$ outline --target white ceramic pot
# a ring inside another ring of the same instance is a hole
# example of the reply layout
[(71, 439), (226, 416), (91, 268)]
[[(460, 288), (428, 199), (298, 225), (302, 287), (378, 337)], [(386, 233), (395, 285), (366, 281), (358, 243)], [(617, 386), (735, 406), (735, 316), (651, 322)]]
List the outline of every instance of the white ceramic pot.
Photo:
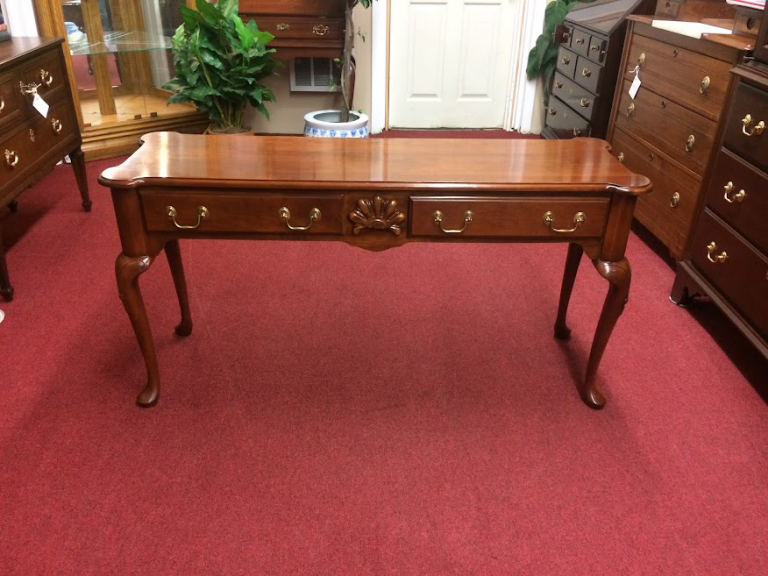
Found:
[(350, 121), (345, 123), (339, 122), (340, 114), (340, 110), (322, 110), (309, 113), (305, 115), (305, 126), (304, 135), (310, 137), (345, 138), (365, 138), (369, 137), (368, 120), (367, 115), (361, 113), (350, 111)]

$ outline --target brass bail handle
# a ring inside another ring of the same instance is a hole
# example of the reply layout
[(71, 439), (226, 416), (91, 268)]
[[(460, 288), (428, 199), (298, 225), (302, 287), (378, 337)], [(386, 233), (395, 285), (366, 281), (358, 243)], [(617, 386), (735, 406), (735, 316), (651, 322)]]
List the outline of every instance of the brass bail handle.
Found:
[(763, 121), (758, 122), (756, 125), (752, 126), (753, 120), (751, 114), (747, 114), (742, 120), (742, 133), (748, 137), (754, 136), (760, 136), (765, 128), (765, 122)]
[(723, 264), (727, 260), (728, 256), (725, 250), (720, 253), (720, 254), (713, 257), (714, 252), (715, 252), (719, 249), (714, 241), (707, 245), (707, 258), (710, 262)]
[(464, 232), (469, 224), (474, 220), (474, 213), (470, 210), (465, 211), (463, 217), (464, 225), (459, 229), (445, 229), (443, 225), (444, 214), (438, 210), (433, 213), (434, 224), (439, 227), (442, 232), (449, 234), (459, 234)]
[(26, 84), (20, 81), (19, 84), (20, 91), (22, 95), (37, 95), (38, 90), (41, 86), (41, 84), (32, 83)]
[(291, 215), (290, 210), (286, 207), (281, 207), (279, 211), (279, 217), (286, 225), (290, 230), (299, 231), (304, 231), (309, 230), (314, 222), (321, 220), (321, 211), (317, 208), (312, 208), (309, 214), (309, 224), (305, 226), (294, 226), (290, 224)]
[(724, 187), (724, 199), (729, 203), (739, 202), (739, 203), (743, 202), (746, 196), (746, 193), (744, 189), (739, 190), (735, 195), (732, 194), (734, 186), (733, 182), (729, 181)]
[(196, 224), (192, 225), (181, 225), (176, 221), (177, 211), (173, 206), (166, 206), (166, 215), (173, 223), (176, 228), (181, 229), (195, 229), (199, 227), (203, 220), (209, 216), (209, 210), (204, 206), (198, 206), (198, 218)]
[(39, 76), (42, 82), (46, 87), (50, 87), (53, 83), (54, 79), (51, 73), (44, 69), (40, 69)]
[(19, 162), (19, 155), (14, 151), (6, 149), (4, 153), (6, 165), (11, 168), (15, 168)]
[(586, 214), (583, 212), (577, 212), (574, 216), (573, 220), (574, 224), (573, 228), (567, 229), (561, 229), (553, 227), (554, 219), (554, 213), (551, 211), (547, 211), (543, 216), (543, 221), (553, 232), (560, 233), (574, 233), (578, 228), (586, 219)]

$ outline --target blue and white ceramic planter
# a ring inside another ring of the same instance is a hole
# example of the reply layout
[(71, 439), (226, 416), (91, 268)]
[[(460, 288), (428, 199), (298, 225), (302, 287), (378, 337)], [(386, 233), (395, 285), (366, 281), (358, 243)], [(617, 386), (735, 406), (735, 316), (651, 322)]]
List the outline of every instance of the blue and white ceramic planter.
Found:
[(322, 110), (309, 113), (305, 115), (305, 126), (304, 135), (308, 137), (343, 138), (365, 138), (369, 137), (368, 119), (367, 115), (360, 113), (350, 111), (350, 121), (345, 123), (339, 122), (340, 114), (340, 110)]

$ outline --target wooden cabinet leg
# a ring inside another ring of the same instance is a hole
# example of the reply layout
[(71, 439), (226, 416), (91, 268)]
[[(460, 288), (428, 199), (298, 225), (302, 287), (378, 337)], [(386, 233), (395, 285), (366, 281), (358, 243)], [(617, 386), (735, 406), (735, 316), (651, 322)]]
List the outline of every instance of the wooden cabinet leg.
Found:
[(612, 331), (628, 300), (629, 289), (631, 280), (631, 270), (627, 258), (614, 262), (595, 260), (594, 264), (599, 274), (609, 281), (609, 287), (596, 330), (588, 362), (585, 380), (580, 390), (580, 394), (584, 402), (591, 408), (600, 409), (605, 405), (605, 399), (595, 386), (596, 373)]
[(5, 301), (9, 302), (13, 300), (14, 290), (10, 283), (5, 256), (5, 251), (2, 240), (2, 231), (0, 228), (0, 295)]
[(679, 266), (677, 271), (670, 295), (670, 300), (677, 305), (682, 307), (686, 307), (693, 304), (694, 302), (695, 291), (691, 289), (690, 276), (681, 268)]
[(16, 213), (18, 210), (18, 200), (12, 200), (8, 205), (9, 208), (12, 213)]
[(179, 244), (179, 240), (172, 240), (167, 242), (164, 248), (168, 260), (180, 306), (181, 314), (181, 323), (175, 327), (176, 334), (180, 336), (188, 336), (191, 334), (193, 325), (191, 315), (186, 284)]
[(564, 340), (570, 338), (571, 330), (567, 327), (566, 320), (567, 311), (575, 280), (583, 252), (583, 248), (580, 244), (570, 243), (568, 248), (557, 316), (554, 329), (555, 338)]
[(121, 254), (117, 257), (115, 268), (119, 294), (130, 320), (142, 352), (146, 366), (148, 377), (147, 385), (137, 397), (137, 404), (142, 407), (150, 407), (155, 405), (158, 399), (160, 384), (158, 364), (152, 335), (148, 318), (138, 283), (139, 276), (148, 270), (153, 260), (151, 256), (131, 257)]
[(86, 212), (90, 212), (92, 204), (89, 194), (86, 169), (84, 155), (81, 148), (79, 147), (73, 152), (69, 154), (75, 176), (82, 199), (82, 206)]

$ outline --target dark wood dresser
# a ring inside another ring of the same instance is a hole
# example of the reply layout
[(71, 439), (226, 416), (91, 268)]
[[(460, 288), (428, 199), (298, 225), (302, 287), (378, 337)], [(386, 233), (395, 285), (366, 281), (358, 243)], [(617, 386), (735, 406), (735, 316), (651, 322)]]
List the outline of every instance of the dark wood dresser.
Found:
[(712, 171), (705, 185), (705, 200), (689, 248), (689, 257), (678, 264), (677, 275), (670, 299), (681, 305), (689, 303), (694, 296), (700, 294), (708, 296), (768, 359), (768, 129), (768, 64), (761, 64), (755, 61), (733, 68), (734, 80), (727, 107), (727, 114)]
[[(753, 41), (740, 37), (717, 37), (697, 39), (652, 27), (650, 17), (632, 16), (621, 67), (623, 75), (615, 95), (608, 135), (614, 154), (632, 170), (645, 175), (655, 184), (654, 192), (640, 199), (635, 213), (636, 219), (664, 244), (676, 260), (683, 258), (699, 203), (703, 180), (710, 167), (719, 125), (725, 106), (731, 68), (743, 59)], [(635, 98), (631, 98), (628, 92), (637, 68), (642, 84)]]
[[(27, 188), (42, 177), (67, 155), (70, 157), (82, 199), (82, 205), (87, 212), (92, 207), (88, 192), (84, 159), (81, 150), (81, 139), (62, 52), (62, 39), (31, 38), (17, 37), (0, 44), (0, 209), (8, 206), (15, 212), (17, 197)], [(10, 283), (0, 231), (0, 295), (9, 302), (13, 297), (13, 289)], [(44, 118), (31, 104), (36, 93), (51, 106)]]
[(605, 137), (609, 121), (610, 113), (627, 25), (626, 16), (633, 13), (648, 14), (653, 12), (655, 0), (637, 0), (626, 7), (627, 3), (610, 0), (593, 3), (578, 3), (555, 35), (555, 41), (560, 43), (557, 58), (556, 72), (552, 82), (550, 98), (546, 112), (545, 126), (541, 133), (544, 138)]

